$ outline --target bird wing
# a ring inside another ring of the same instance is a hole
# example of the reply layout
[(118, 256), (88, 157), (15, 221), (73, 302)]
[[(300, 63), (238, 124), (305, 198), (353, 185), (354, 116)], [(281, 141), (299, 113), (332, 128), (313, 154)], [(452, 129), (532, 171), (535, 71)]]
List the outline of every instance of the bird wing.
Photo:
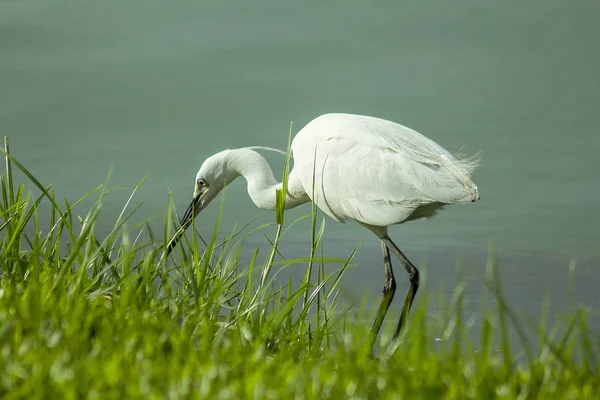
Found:
[(349, 218), (372, 225), (383, 226), (404, 221), (420, 206), (435, 203), (449, 204), (471, 201), (476, 195), (477, 188), (470, 179), (471, 164), (463, 163), (436, 143), (416, 132), (399, 124), (375, 118), (343, 114), (327, 114), (312, 121), (296, 135), (292, 147), (294, 158), (294, 169), (298, 173), (307, 193), (324, 212), (341, 222)]

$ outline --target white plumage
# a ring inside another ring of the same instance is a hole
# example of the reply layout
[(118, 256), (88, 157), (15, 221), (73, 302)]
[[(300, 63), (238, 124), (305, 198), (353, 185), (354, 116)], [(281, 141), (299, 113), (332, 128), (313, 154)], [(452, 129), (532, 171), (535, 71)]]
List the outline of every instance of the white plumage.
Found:
[[(411, 285), (393, 337), (397, 337), (411, 306), (419, 285), (419, 272), (387, 235), (388, 226), (420, 218), (433, 216), (445, 205), (473, 202), (479, 199), (479, 190), (470, 178), (478, 163), (478, 157), (464, 158), (456, 157), (432, 140), (409, 128), (394, 122), (367, 116), (347, 114), (325, 114), (313, 120), (297, 133), (292, 143), (293, 168), (289, 175), (286, 208), (292, 208), (312, 200), (325, 214), (340, 222), (353, 220), (365, 226), (380, 238), (384, 257), (385, 279), (382, 302), (373, 327), (372, 336), (375, 340), (395, 291), (396, 285), (389, 257), (391, 251), (401, 262), (408, 273)], [(243, 176), (247, 182), (248, 192), (253, 202), (261, 209), (275, 210), (276, 189), (281, 188), (267, 162), (256, 150), (279, 150), (263, 147), (225, 150), (210, 157), (203, 163), (196, 176), (193, 199), (181, 220), (182, 227), (167, 244), (167, 256), (196, 215), (211, 202), (224, 187), (239, 176)]]
[[(295, 184), (299, 180), (307, 194), (324, 213), (341, 222), (351, 219), (368, 225), (384, 227), (424, 216), (430, 216), (437, 208), (425, 206), (463, 203), (477, 200), (479, 196), (477, 187), (469, 178), (476, 165), (473, 159), (459, 160), (438, 144), (415, 131), (400, 124), (372, 117), (343, 114), (326, 114), (313, 120), (296, 135), (292, 144), (294, 167), (289, 180)], [(315, 180), (313, 193), (313, 175)]]

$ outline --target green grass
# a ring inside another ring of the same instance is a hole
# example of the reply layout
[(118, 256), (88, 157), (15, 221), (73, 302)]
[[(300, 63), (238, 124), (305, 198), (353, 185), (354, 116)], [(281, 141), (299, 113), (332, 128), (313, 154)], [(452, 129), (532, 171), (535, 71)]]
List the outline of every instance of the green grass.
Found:
[[(407, 326), (396, 343), (389, 343), (389, 328), (373, 353), (368, 341), (374, 311), (349, 310), (341, 300), (338, 284), (356, 249), (344, 260), (327, 259), (322, 253), (323, 224), (312, 213), (306, 218), (313, 218), (312, 247), (306, 259), (286, 260), (276, 250), (294, 224), (284, 225), (283, 213), (277, 215), (278, 228), (265, 257), (257, 248), (251, 261), (242, 266), (238, 259), (247, 234), (272, 234), (268, 227), (245, 227), (220, 240), (218, 223), (211, 239), (199, 244), (199, 234), (187, 235), (168, 260), (161, 259), (161, 245), (175, 228), (172, 204), (165, 216), (164, 235), (157, 236), (143, 223), (135, 227), (129, 200), (108, 235), (98, 237), (95, 229), (105, 196), (111, 192), (103, 185), (81, 198), (96, 201), (87, 214), (80, 218), (72, 211), (79, 202), (59, 201), (50, 187), (42, 184), (6, 151), (7, 167), (0, 186), (0, 397), (5, 398), (109, 399), (114, 398), (176, 399), (181, 398), (221, 399), (266, 398), (385, 398), (459, 399), (600, 398), (600, 381), (598, 359), (599, 338), (588, 329), (589, 312), (581, 307), (549, 327), (547, 310), (537, 321), (522, 316), (507, 303), (500, 288), (493, 255), (489, 259), (487, 287), (497, 300), (474, 319), (464, 320), (462, 308), (464, 286), (460, 279), (453, 296), (445, 301), (435, 315), (426, 314), (433, 295), (421, 290)], [(277, 272), (283, 268), (307, 268), (304, 282), (279, 282)], [(13, 182), (12, 168), (22, 169), (31, 192)], [(37, 206), (48, 203), (50, 211), (40, 216)], [(539, 346), (528, 343), (530, 335), (536, 335)]]

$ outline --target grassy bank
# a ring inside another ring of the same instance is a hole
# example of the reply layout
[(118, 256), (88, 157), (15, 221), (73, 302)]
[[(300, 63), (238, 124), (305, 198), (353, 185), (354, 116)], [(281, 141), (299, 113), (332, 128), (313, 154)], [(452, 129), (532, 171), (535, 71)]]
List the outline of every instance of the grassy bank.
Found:
[[(263, 227), (235, 231), (224, 240), (215, 234), (203, 244), (197, 235), (189, 235), (168, 260), (162, 259), (160, 244), (166, 242), (173, 229), (172, 209), (166, 214), (164, 234), (156, 235), (146, 225), (135, 226), (131, 204), (126, 204), (110, 234), (98, 238), (94, 226), (102, 212), (102, 199), (111, 193), (104, 185), (83, 197), (97, 200), (86, 215), (76, 216), (72, 210), (79, 202), (58, 201), (51, 188), (39, 182), (9, 154), (0, 190), (0, 397), (5, 398), (157, 398), (375, 398), (555, 398), (599, 398), (600, 383), (598, 355), (599, 337), (587, 329), (588, 313), (582, 308), (549, 327), (547, 313), (534, 321), (521, 317), (506, 302), (499, 286), (493, 256), (488, 263), (488, 287), (497, 300), (478, 316), (480, 330), (472, 332), (473, 320), (465, 320), (461, 312), (463, 287), (460, 283), (434, 319), (426, 311), (431, 294), (420, 292), (407, 326), (397, 343), (388, 343), (389, 328), (373, 353), (368, 339), (372, 314), (346, 310), (338, 295), (339, 279), (352, 259), (340, 260), (322, 258), (319, 246), (323, 234), (319, 220), (313, 218), (312, 248), (306, 259), (286, 260), (277, 252), (277, 244), (285, 239), (286, 229), (294, 229), (292, 221), (286, 221), (271, 239), (273, 246), (255, 252), (251, 262), (242, 265), (237, 261), (245, 234), (273, 234), (273, 230)], [(279, 268), (306, 268), (304, 282), (281, 282), (276, 279)], [(27, 187), (34, 189), (35, 196), (13, 181), (11, 168), (19, 168), (28, 178)], [(36, 208), (43, 203), (50, 205), (50, 212), (41, 216)], [(540, 346), (531, 346), (526, 337), (535, 334)]]

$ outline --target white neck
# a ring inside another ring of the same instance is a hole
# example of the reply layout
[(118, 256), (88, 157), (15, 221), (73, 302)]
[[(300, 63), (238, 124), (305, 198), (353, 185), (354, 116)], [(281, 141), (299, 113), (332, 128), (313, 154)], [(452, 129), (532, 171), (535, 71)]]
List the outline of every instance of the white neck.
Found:
[[(277, 189), (281, 189), (282, 184), (276, 180), (272, 171), (267, 161), (259, 154), (253, 150), (245, 148), (231, 150), (228, 155), (227, 168), (246, 178), (247, 184), (247, 189), (250, 196), (255, 205), (260, 208), (266, 210), (276, 210), (276, 193)], [(299, 179), (297, 179), (296, 175), (292, 172), (289, 176), (288, 181), (288, 189), (286, 195), (285, 208), (288, 209), (295, 207), (310, 200), (306, 194)]]

